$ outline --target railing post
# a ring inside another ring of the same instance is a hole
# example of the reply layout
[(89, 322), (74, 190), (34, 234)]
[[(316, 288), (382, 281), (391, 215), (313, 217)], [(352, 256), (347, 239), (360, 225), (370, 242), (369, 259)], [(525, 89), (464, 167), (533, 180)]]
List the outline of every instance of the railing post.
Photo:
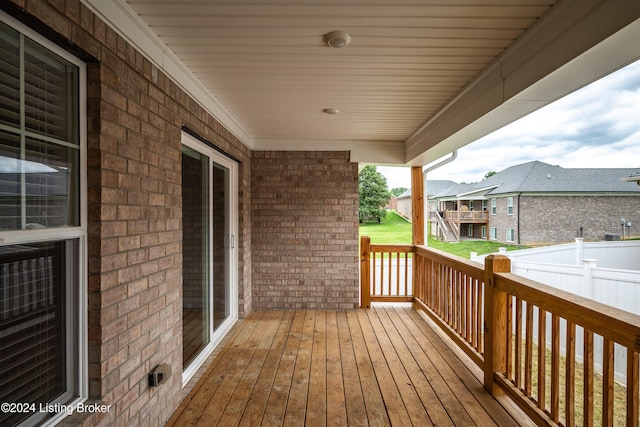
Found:
[(361, 266), (360, 274), (361, 288), (361, 299), (360, 308), (370, 308), (371, 293), (370, 290), (370, 238), (367, 236), (362, 236), (360, 242), (361, 249), (360, 247), (361, 254), (360, 258)]
[(511, 272), (510, 259), (503, 255), (493, 255), (485, 257), (484, 282), (484, 317), (485, 321), (484, 364), (483, 368), (484, 374), (484, 388), (495, 396), (503, 394), (494, 381), (494, 373), (506, 373), (507, 367), (507, 336), (510, 332), (507, 328), (507, 293), (496, 289), (495, 284), (495, 273)]

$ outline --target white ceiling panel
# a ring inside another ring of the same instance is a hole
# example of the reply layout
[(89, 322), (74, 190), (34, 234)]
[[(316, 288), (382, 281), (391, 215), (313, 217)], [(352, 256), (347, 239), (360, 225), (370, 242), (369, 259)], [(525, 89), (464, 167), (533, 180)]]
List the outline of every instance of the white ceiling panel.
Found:
[[(459, 147), (640, 57), (640, 44), (626, 42), (640, 34), (640, 1), (631, 0), (327, 0), (320, 2), (306, 0), (81, 0), (172, 78), (251, 149), (350, 149), (362, 156), (354, 161), (424, 164)], [(341, 49), (329, 48), (322, 39), (326, 33), (338, 30), (350, 33), (352, 43)], [(339, 115), (326, 115), (324, 108), (340, 109)], [(625, 28), (626, 37), (612, 37)]]
[[(448, 1), (444, 2), (409, 0), (394, 3), (380, 0), (364, 0), (312, 2), (291, 1), (233, 1), (127, 0), (126, 3), (255, 139), (284, 140), (364, 140), (402, 142), (552, 6), (553, 0)], [(351, 43), (343, 49), (332, 49), (323, 43), (323, 35), (334, 30), (347, 31), (351, 36)], [(329, 107), (340, 109), (340, 114), (330, 116), (321, 111)]]

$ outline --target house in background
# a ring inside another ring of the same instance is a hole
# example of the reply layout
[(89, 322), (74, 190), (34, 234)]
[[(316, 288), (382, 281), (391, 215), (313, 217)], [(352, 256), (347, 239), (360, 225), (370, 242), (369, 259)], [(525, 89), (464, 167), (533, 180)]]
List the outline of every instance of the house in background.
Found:
[(410, 188), (397, 197), (397, 213), (408, 219), (411, 219), (412, 208), (411, 203), (412, 205), (411, 198), (411, 190)]
[[(446, 180), (427, 180), (425, 189), (424, 190), (427, 200), (427, 209), (426, 214), (428, 218), (431, 218), (437, 209), (437, 203), (433, 196), (442, 193), (446, 193), (449, 188), (458, 185), (454, 181)], [(413, 218), (412, 215), (411, 188), (403, 193), (398, 198), (398, 213), (409, 219)]]
[[(383, 5), (377, 1), (301, 4), (268, 1), (249, 5), (231, 1), (202, 2), (119, 0), (4, 0), (0, 8), (0, 401), (43, 405), (53, 410), (0, 412), (0, 423), (163, 426), (180, 403), (184, 389), (234, 323), (254, 310), (293, 309), (351, 309), (359, 305), (358, 209), (358, 164), (388, 164), (421, 167), (586, 84), (638, 59), (640, 3), (626, 0), (568, 0), (477, 2), (472, 5)], [(165, 374), (160, 384), (149, 383), (149, 374), (159, 365)], [(65, 409), (81, 403), (97, 405), (67, 417)]]
[(612, 235), (638, 235), (636, 228), (640, 219), (640, 185), (622, 180), (636, 173), (638, 169), (602, 169), (590, 168), (582, 169), (564, 168), (536, 161), (510, 167), (478, 183), (456, 185), (431, 197), (437, 203), (440, 217), (432, 219), (432, 229), (437, 231), (447, 227), (453, 230), (458, 239), (477, 238), (509, 243), (530, 245), (568, 242), (579, 236), (587, 240), (602, 240)]
[(385, 207), (385, 209), (392, 211), (397, 211), (397, 198), (396, 196), (392, 194), (390, 197), (389, 202)]

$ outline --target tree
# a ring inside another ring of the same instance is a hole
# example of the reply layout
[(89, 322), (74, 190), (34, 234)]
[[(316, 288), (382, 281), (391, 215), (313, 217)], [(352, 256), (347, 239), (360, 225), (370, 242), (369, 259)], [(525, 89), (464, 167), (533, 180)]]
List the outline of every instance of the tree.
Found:
[(386, 215), (385, 205), (389, 202), (391, 194), (388, 190), (386, 178), (378, 172), (376, 166), (366, 166), (359, 172), (359, 214), (360, 222), (368, 220), (377, 220), (379, 223)]
[(403, 187), (397, 187), (390, 190), (391, 194), (392, 194), (397, 197), (399, 196), (408, 190), (407, 188)]
[(496, 174), (498, 172), (493, 171), (489, 171), (491, 172), (487, 172), (484, 176), (484, 179), (486, 179)]

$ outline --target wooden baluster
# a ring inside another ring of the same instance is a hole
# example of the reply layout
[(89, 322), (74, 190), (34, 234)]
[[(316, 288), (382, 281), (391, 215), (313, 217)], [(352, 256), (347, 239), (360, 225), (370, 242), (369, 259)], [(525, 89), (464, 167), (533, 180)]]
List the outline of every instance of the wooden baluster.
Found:
[(401, 292), (400, 275), (400, 253), (396, 253), (396, 294), (399, 296), (406, 296), (406, 292), (404, 293)]
[(583, 418), (583, 424), (585, 427), (589, 427), (593, 426), (594, 406), (594, 354), (593, 332), (585, 330), (584, 333), (584, 351), (583, 366), (584, 372), (583, 385), (584, 389)]
[(472, 314), (473, 310), (472, 301), (472, 278), (468, 276), (465, 276), (466, 294), (465, 298), (466, 304), (465, 326), (466, 336), (467, 342), (472, 343)]
[(565, 399), (565, 427), (575, 427), (575, 422), (575, 357), (576, 326), (574, 323), (567, 321), (566, 356)]
[(522, 301), (520, 298), (516, 298), (515, 305), (515, 370), (513, 379), (517, 388), (522, 389), (522, 317)]
[(385, 259), (384, 254), (385, 256), (384, 251), (379, 254), (381, 255), (380, 262), (381, 269), (380, 272), (380, 295), (384, 295), (384, 289), (385, 285), (384, 284), (385, 280), (384, 261)]
[(373, 252), (371, 257), (372, 269), (371, 291), (372, 296), (373, 295), (377, 295), (377, 265), (376, 267), (377, 259), (377, 253)]
[(551, 359), (551, 417), (555, 422), (559, 422), (559, 398), (560, 376), (560, 319), (554, 312), (552, 315), (552, 323), (551, 338), (552, 342)]
[(507, 378), (513, 378), (512, 372), (513, 366), (513, 297), (507, 293), (507, 305), (506, 328), (506, 370)]
[(613, 426), (613, 420), (614, 386), (614, 342), (605, 337), (604, 336), (603, 349), (603, 380), (602, 389), (603, 393), (602, 408), (602, 417), (603, 425)]
[(392, 295), (392, 269), (393, 253), (389, 252), (388, 255), (388, 294), (386, 295)]
[[(404, 284), (404, 295), (408, 295), (409, 294), (408, 287), (408, 262), (409, 256), (408, 258), (408, 253), (404, 253), (404, 279), (405, 277)], [(415, 285), (412, 293), (415, 297)], [(414, 260), (415, 262), (415, 253), (414, 255)], [(414, 262), (414, 269), (416, 263)]]
[(485, 293), (484, 288), (485, 286), (483, 281), (477, 281), (477, 296), (478, 300), (477, 307), (477, 348), (480, 353), (484, 355), (485, 351), (485, 339), (484, 324), (485, 326), (484, 317), (484, 310), (480, 309), (485, 306)]
[(627, 403), (627, 426), (638, 426), (639, 418), (638, 410), (639, 400), (639, 364), (639, 358), (637, 353), (634, 348), (627, 348), (627, 395), (626, 399)]
[(362, 236), (361, 241), (361, 299), (360, 308), (370, 308), (371, 292), (370, 286), (371, 282), (370, 273), (371, 273), (370, 258), (370, 238), (367, 236)]
[(524, 387), (525, 396), (531, 396), (532, 392), (532, 375), (533, 353), (533, 306), (527, 302), (526, 305), (525, 346)]
[(541, 309), (538, 306), (538, 367), (537, 365), (538, 373), (538, 407), (544, 411), (546, 407), (546, 311)]

